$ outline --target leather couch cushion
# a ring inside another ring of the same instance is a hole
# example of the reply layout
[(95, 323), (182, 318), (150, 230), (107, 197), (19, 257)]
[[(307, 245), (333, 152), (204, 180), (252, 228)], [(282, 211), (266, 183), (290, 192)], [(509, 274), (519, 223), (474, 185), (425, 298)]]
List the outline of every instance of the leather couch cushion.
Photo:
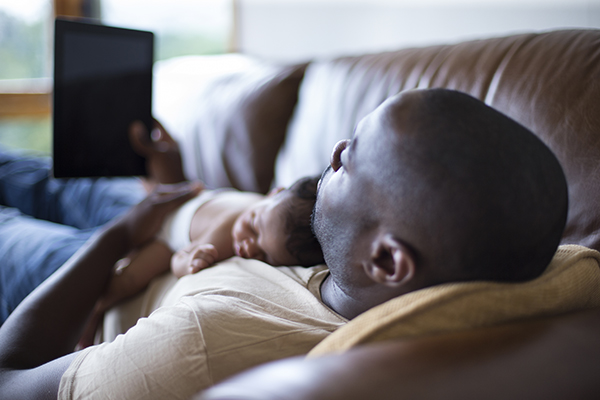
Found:
[(173, 134), (181, 149), (185, 174), (188, 179), (200, 179), (210, 188), (233, 187), (241, 190), (266, 193), (272, 184), (275, 158), (287, 131), (287, 127), (297, 101), (298, 90), (306, 65), (280, 66), (262, 62), (240, 55), (227, 55), (192, 59), (182, 58), (160, 70), (155, 82), (159, 96), (156, 100), (155, 114)]
[(333, 145), (340, 139), (350, 138), (358, 121), (392, 95), (406, 89), (442, 87), (466, 92), (513, 118), (533, 131), (554, 151), (563, 166), (569, 184), (570, 208), (563, 243), (574, 243), (600, 250), (600, 173), (600, 125), (600, 30), (568, 30), (536, 34), (527, 34), (461, 43), (456, 45), (436, 46), (319, 61), (310, 64), (300, 89), (299, 102), (285, 143), (278, 156), (276, 167), (276, 184), (286, 186), (301, 176), (319, 174), (327, 165)]
[(597, 339), (600, 331), (600, 307), (591, 310), (559, 316), (447, 334), (361, 346), (344, 353), (309, 359), (298, 357), (265, 364), (218, 384), (193, 400), (281, 400), (358, 400), (437, 399), (450, 400), (483, 399), (490, 400), (525, 399), (561, 400), (570, 398), (583, 399), (597, 399), (599, 390), (596, 361), (600, 358), (600, 343)]

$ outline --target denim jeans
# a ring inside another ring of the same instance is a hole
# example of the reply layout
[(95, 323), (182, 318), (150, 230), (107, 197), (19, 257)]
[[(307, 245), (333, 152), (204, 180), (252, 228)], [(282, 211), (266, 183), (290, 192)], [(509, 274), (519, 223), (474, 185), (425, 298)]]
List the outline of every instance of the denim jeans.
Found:
[(55, 179), (50, 177), (50, 159), (25, 157), (0, 150), (0, 324), (2, 324), (18, 304), (34, 289), (74, 254), (90, 237), (100, 227), (112, 219), (124, 213), (132, 206), (144, 198), (145, 194), (140, 182), (135, 178), (89, 178)]

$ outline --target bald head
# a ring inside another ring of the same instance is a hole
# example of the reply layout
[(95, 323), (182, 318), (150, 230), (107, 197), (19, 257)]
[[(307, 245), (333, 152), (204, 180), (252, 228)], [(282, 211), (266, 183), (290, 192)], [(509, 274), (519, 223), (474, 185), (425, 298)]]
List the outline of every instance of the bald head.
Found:
[(434, 89), (408, 92), (389, 100), (373, 115), (389, 141), (386, 166), (375, 177), (378, 188), (385, 196), (386, 202), (380, 202), (379, 211), (380, 223), (389, 223), (389, 228), (414, 248), (423, 266), (437, 282), (479, 279), (517, 281), (530, 279), (540, 274), (551, 259), (561, 238), (567, 214), (567, 187), (563, 172), (555, 156), (534, 134), (516, 122), (468, 95), (454, 91)]
[(349, 318), (399, 295), (444, 282), (475, 280), (522, 281), (537, 277), (550, 261), (560, 241), (567, 215), (567, 188), (565, 178), (557, 159), (535, 135), (519, 124), (468, 95), (448, 90), (432, 89), (405, 92), (389, 99), (360, 122), (352, 140), (341, 141), (334, 147), (329, 168), (324, 172), (320, 182), (313, 217), (313, 229), (322, 249), (330, 274), (321, 287), (322, 300), (339, 313)]

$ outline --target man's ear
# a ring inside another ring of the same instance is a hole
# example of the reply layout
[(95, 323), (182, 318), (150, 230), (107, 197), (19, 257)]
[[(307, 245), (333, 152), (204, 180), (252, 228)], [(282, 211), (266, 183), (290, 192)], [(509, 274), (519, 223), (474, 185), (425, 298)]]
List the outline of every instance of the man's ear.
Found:
[(369, 259), (364, 265), (365, 272), (375, 282), (391, 287), (399, 287), (407, 283), (414, 277), (416, 270), (416, 261), (413, 252), (405, 245), (388, 233), (376, 236), (372, 244), (372, 250)]

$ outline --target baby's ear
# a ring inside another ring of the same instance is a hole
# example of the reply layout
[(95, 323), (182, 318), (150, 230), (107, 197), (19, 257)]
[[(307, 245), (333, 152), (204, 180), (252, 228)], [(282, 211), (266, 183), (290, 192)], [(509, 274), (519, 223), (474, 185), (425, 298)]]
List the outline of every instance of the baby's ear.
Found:
[(374, 281), (389, 287), (399, 287), (407, 283), (415, 276), (416, 268), (416, 261), (413, 252), (405, 245), (390, 234), (383, 234), (375, 237), (372, 244), (372, 250), (368, 261), (363, 264), (366, 274)]
[(269, 197), (273, 196), (282, 191), (286, 188), (282, 187), (275, 187), (268, 192), (266, 196)]

